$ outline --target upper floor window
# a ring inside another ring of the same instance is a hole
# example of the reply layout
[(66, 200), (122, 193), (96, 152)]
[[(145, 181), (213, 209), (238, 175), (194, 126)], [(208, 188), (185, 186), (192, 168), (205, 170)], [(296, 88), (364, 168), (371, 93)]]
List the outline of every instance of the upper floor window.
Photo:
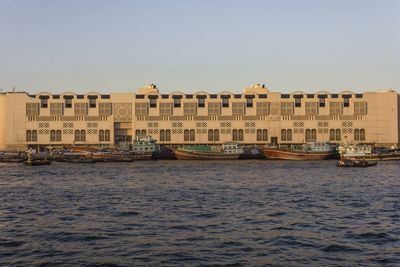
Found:
[(160, 103), (160, 105), (159, 109), (160, 115), (171, 115), (172, 113), (172, 103), (168, 103), (168, 102), (166, 103)]
[(229, 107), (229, 98), (222, 98), (222, 107)]
[(203, 98), (198, 98), (198, 107), (200, 108), (204, 108), (205, 106), (205, 99)]
[(305, 102), (305, 114), (308, 115), (314, 115), (318, 114), (318, 103), (316, 102)]
[(74, 115), (78, 116), (87, 115), (87, 103), (75, 103), (74, 106)]
[(196, 103), (194, 102), (186, 102), (188, 103), (184, 103), (184, 115), (195, 115), (196, 113)]
[(250, 108), (253, 107), (253, 98), (252, 97), (248, 97), (247, 99), (246, 97), (246, 107)]
[(26, 103), (26, 116), (38, 116), (39, 114), (39, 104), (37, 103)]
[(99, 115), (104, 116), (108, 116), (112, 114), (112, 104), (110, 103), (99, 103)]
[(146, 103), (140, 102), (136, 102), (135, 105), (135, 114), (138, 115), (147, 115), (148, 113), (148, 104)]
[(342, 102), (330, 102), (329, 105), (330, 115), (338, 115), (342, 114)]
[(220, 115), (221, 104), (218, 102), (209, 102), (208, 105), (208, 114), (211, 115)]
[(150, 101), (150, 108), (156, 108), (157, 106), (157, 99), (155, 98), (151, 98)]
[(41, 98), (40, 100), (41, 108), (48, 108), (48, 99), (46, 98)]
[(235, 115), (243, 115), (245, 113), (244, 110), (244, 103), (242, 102), (233, 102), (232, 105), (232, 114)]
[(281, 102), (281, 115), (292, 115), (293, 113), (293, 103), (291, 102)]
[(62, 116), (63, 114), (63, 103), (50, 103), (50, 115), (53, 116)]
[(269, 103), (267, 102), (257, 102), (256, 105), (256, 114), (259, 115), (268, 115), (269, 113)]
[(354, 114), (357, 115), (363, 115), (367, 114), (367, 102), (354, 102)]
[(176, 108), (180, 108), (181, 106), (181, 98), (179, 97), (174, 97), (173, 104), (174, 102), (174, 107)]

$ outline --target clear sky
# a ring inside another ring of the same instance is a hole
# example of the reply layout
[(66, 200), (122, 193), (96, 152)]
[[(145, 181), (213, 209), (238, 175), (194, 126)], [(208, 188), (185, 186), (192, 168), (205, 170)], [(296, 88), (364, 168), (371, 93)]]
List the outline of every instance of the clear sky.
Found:
[(134, 91), (145, 84), (154, 83), (165, 93), (180, 90), (187, 92), (202, 90), (213, 92), (228, 90), (240, 93), (244, 87), (256, 82), (265, 84), (273, 91), (291, 92), (297, 90), (312, 92), (323, 90), (337, 92), (347, 89), (357, 92), (379, 89), (400, 89), (400, 0), (337, 0), (291, 1), (179, 0), (104, 1), (98, 0), (0, 0), (0, 89), (9, 90), (14, 86), (19, 90), (32, 92), (45, 91), (57, 92), (68, 91), (85, 92), (91, 90), (102, 92)]

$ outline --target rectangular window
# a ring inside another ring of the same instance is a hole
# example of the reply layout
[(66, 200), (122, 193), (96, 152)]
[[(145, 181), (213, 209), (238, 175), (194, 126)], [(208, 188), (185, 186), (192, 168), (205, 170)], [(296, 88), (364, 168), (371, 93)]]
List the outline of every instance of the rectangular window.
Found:
[(174, 103), (174, 107), (176, 108), (180, 108), (181, 106), (181, 98), (174, 98), (173, 103)]
[(87, 115), (87, 103), (75, 103), (74, 106), (74, 115), (78, 116)]
[(301, 98), (295, 98), (295, 107), (301, 107)]
[(90, 98), (89, 101), (89, 108), (96, 108), (96, 99), (94, 98)]
[(63, 103), (50, 103), (50, 115), (53, 116), (62, 116), (63, 114)]
[(342, 102), (330, 102), (329, 105), (330, 115), (338, 115), (342, 114)]
[(253, 98), (246, 98), (246, 107), (253, 107)]
[(159, 106), (159, 109), (160, 115), (171, 115), (172, 113), (172, 103), (165, 103), (161, 102)]
[(293, 102), (281, 102), (281, 115), (292, 115), (293, 113)]
[(235, 115), (243, 115), (244, 113), (244, 103), (242, 102), (233, 102), (232, 105), (232, 114)]
[(65, 101), (65, 108), (72, 108), (72, 99), (70, 98), (66, 98)]
[(344, 100), (343, 105), (345, 107), (349, 107), (350, 105), (350, 99), (346, 97), (347, 98), (343, 98), (343, 102)]
[(316, 102), (305, 102), (305, 114), (308, 115), (314, 115), (318, 114), (318, 103)]
[(220, 115), (221, 104), (218, 102), (209, 102), (208, 105), (208, 114), (211, 115)]
[(326, 105), (326, 103), (325, 98), (319, 98), (319, 107), (325, 107)]
[(189, 103), (184, 103), (184, 115), (196, 115), (196, 103), (194, 102), (187, 102)]
[(205, 99), (203, 98), (199, 98), (198, 101), (198, 107), (200, 108), (204, 108), (205, 106)]
[(39, 103), (26, 103), (26, 116), (38, 116), (39, 114)]
[(259, 115), (268, 115), (269, 113), (269, 102), (256, 102), (256, 114)]
[(363, 115), (367, 114), (367, 102), (354, 102), (354, 114), (357, 115)]
[(223, 98), (222, 101), (222, 107), (225, 107), (223, 108), (228, 107), (229, 107), (229, 99), (227, 98)]
[(150, 108), (156, 108), (157, 106), (157, 99), (153, 98), (151, 98), (150, 101)]
[(104, 116), (108, 116), (112, 114), (112, 104), (110, 103), (99, 103), (99, 115)]
[(138, 115), (147, 115), (148, 113), (148, 103), (144, 103), (136, 102), (135, 105), (135, 114)]
[(42, 98), (41, 100), (40, 98), (41, 108), (47, 108), (48, 106), (48, 99), (46, 98)]

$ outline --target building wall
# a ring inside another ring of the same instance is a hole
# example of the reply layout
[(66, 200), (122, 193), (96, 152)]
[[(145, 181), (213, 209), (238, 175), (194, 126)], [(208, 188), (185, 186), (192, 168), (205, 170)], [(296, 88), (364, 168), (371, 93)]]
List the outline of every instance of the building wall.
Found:
[[(284, 94), (277, 92), (269, 92), (267, 88), (256, 84), (246, 88), (242, 94), (223, 92), (216, 94), (201, 92), (190, 94), (175, 92), (168, 94), (160, 94), (156, 86), (152, 85), (139, 89), (138, 93), (115, 93), (104, 95), (92, 91), (82, 95), (68, 92), (58, 95), (42, 92), (32, 95), (25, 93), (4, 93), (0, 95), (0, 149), (13, 150), (22, 150), (30, 146), (49, 146), (82, 145), (105, 146), (128, 143), (138, 135), (150, 135), (161, 144), (172, 145), (196, 143), (207, 144), (215, 144), (231, 141), (235, 141), (244, 144), (263, 144), (276, 142), (282, 144), (303, 143), (307, 141), (328, 141), (334, 143), (352, 142), (373, 143), (380, 145), (393, 145), (399, 143), (399, 95), (395, 91), (368, 92), (357, 94), (348, 91), (337, 94), (326, 92), (307, 93), (298, 91), (290, 94)], [(37, 131), (37, 140), (27, 140), (27, 131)], [(100, 140), (100, 133), (109, 130), (110, 136), (109, 140)], [(76, 131), (85, 132), (85, 140), (80, 140), (76, 138)], [(110, 114), (101, 110), (100, 105), (110, 105)], [(56, 130), (62, 133), (60, 139), (51, 139)], [(193, 103), (194, 110), (185, 109), (186, 103)], [(38, 107), (37, 113), (31, 111), (32, 105)], [(258, 103), (264, 103), (265, 108), (261, 109)], [(355, 108), (365, 105), (366, 109)], [(58, 106), (62, 108), (57, 110), (52, 107)], [(210, 130), (213, 138), (209, 139)], [(214, 139), (217, 131), (218, 139)], [(192, 115), (189, 111), (196, 111)]]

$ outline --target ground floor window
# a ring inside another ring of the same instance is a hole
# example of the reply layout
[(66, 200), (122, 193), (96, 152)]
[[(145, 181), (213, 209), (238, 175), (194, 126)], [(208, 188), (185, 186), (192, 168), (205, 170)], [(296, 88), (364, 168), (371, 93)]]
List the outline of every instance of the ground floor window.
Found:
[(244, 133), (243, 129), (234, 129), (232, 132), (232, 140), (235, 141), (243, 141), (244, 139)]
[(282, 129), (281, 132), (281, 141), (292, 141), (292, 130), (290, 129)]
[(85, 142), (86, 140), (86, 131), (84, 130), (75, 130), (75, 142)]

